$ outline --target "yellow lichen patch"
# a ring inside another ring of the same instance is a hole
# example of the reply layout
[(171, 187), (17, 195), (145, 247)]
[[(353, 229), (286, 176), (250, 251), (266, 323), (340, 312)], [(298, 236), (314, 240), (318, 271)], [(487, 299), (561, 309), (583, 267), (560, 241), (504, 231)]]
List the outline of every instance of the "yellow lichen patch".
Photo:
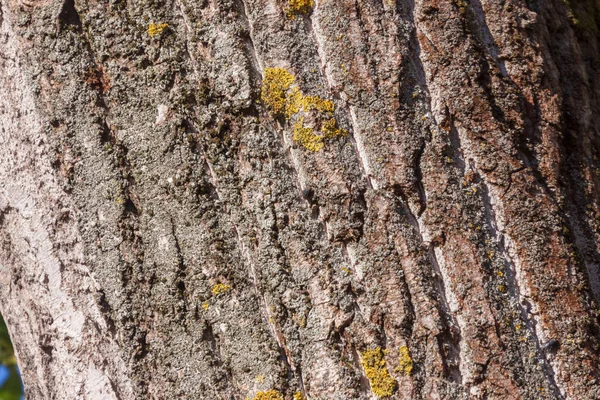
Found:
[(221, 294), (224, 293), (230, 289), (231, 289), (231, 286), (226, 284), (219, 283), (212, 287), (212, 294), (216, 296)]
[(337, 122), (335, 118), (332, 118), (322, 123), (321, 130), (324, 137), (329, 138), (340, 136), (345, 136), (349, 133), (345, 130), (341, 129), (337, 126)]
[(153, 37), (158, 34), (160, 34), (168, 28), (168, 24), (166, 23), (162, 23), (156, 24), (154, 22), (150, 23), (147, 31), (150, 36)]
[(293, 115), (303, 110), (304, 106), (304, 97), (300, 91), (297, 87), (293, 87), (290, 91), (286, 100), (285, 113), (285, 117), (288, 119)]
[(413, 368), (413, 361), (410, 355), (409, 350), (407, 346), (402, 346), (399, 350), (399, 363), (396, 371), (401, 373), (407, 376), (411, 375)]
[(286, 13), (289, 18), (294, 19), (296, 15), (303, 14), (307, 14), (311, 11), (314, 4), (314, 0), (288, 0), (288, 8), (286, 9)]
[(202, 305), (202, 306), (204, 310), (208, 310), (209, 308), (209, 302), (204, 302)]
[(299, 326), (303, 328), (306, 327), (306, 317), (301, 317), (303, 318), (297, 318), (296, 321)]
[(304, 118), (300, 118), (300, 120), (294, 124), (293, 140), (297, 142), (301, 145), (308, 150), (315, 152), (321, 150), (324, 146), (323, 140), (323, 136), (316, 135), (313, 128), (307, 127), (304, 126)]
[(332, 115), (334, 110), (334, 103), (330, 100), (324, 100), (317, 96), (305, 96), (302, 103), (302, 107), (305, 111), (314, 110), (312, 109), (322, 112), (326, 112)]
[(295, 81), (295, 77), (283, 68), (265, 68), (263, 82), (261, 93), (261, 99), (270, 111), (278, 115), (283, 114), (286, 110), (286, 106), (288, 102), (288, 90)]
[(349, 132), (338, 127), (337, 121), (333, 116), (335, 108), (334, 104), (331, 100), (323, 99), (318, 96), (305, 96), (295, 84), (295, 77), (283, 68), (265, 68), (263, 83), (261, 91), (261, 99), (269, 111), (276, 116), (283, 116), (288, 120), (300, 112), (309, 113), (316, 125), (320, 124), (320, 134), (316, 133), (314, 128), (305, 126), (303, 116), (298, 119), (294, 126), (293, 139), (310, 151), (316, 152), (324, 148), (324, 140), (340, 136), (344, 136)]
[(294, 400), (306, 400), (306, 399), (302, 393), (300, 392), (296, 392), (294, 395)]
[(275, 390), (269, 390), (265, 392), (258, 392), (254, 398), (253, 400), (284, 400), (284, 399), (283, 395), (279, 392)]
[(361, 364), (365, 371), (365, 375), (369, 380), (372, 392), (379, 397), (387, 397), (391, 396), (396, 386), (395, 378), (391, 377), (385, 366), (384, 351), (380, 348), (374, 348), (376, 349), (364, 351), (361, 355)]
[(320, 112), (324, 112), (333, 115), (334, 105), (332, 101), (323, 99), (317, 96), (304, 96), (297, 87), (292, 87), (287, 96), (285, 110), (285, 115), (288, 119), (293, 115), (301, 111), (307, 112), (313, 110)]

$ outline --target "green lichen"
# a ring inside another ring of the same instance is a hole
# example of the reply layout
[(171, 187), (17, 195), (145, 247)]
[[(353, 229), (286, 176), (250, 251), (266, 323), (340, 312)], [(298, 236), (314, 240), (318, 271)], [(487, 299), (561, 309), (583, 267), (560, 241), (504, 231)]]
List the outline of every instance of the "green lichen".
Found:
[(576, 29), (579, 32), (592, 35), (596, 35), (599, 33), (600, 15), (600, 4), (595, 0), (563, 0), (568, 12), (570, 21)]
[(147, 32), (152, 38), (156, 35), (162, 34), (168, 27), (168, 23), (162, 23), (156, 24), (152, 21), (149, 25)]
[(253, 400), (284, 400), (284, 399), (283, 395), (279, 392), (275, 390), (269, 390), (265, 392), (261, 392), (263, 391), (257, 393)]
[(286, 10), (286, 15), (291, 19), (295, 19), (296, 15), (309, 14), (312, 9), (314, 4), (314, 0), (288, 0), (288, 6)]
[(387, 397), (391, 396), (396, 387), (396, 381), (389, 373), (386, 368), (386, 363), (384, 357), (385, 351), (380, 348), (374, 348), (376, 349), (364, 351), (361, 355), (361, 364), (370, 383), (371, 389), (374, 394), (379, 397)]
[(399, 363), (396, 371), (401, 373), (406, 376), (410, 376), (412, 372), (413, 368), (413, 361), (410, 355), (410, 352), (407, 346), (402, 346), (399, 350)]

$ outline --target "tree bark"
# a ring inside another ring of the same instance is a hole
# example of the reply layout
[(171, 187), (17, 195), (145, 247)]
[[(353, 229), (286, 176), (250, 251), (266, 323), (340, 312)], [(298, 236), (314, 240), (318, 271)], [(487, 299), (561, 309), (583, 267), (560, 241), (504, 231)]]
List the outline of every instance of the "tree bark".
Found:
[(600, 52), (598, 48), (600, 5), (597, 0), (196, 0), (0, 0), (0, 305), (13, 339), (28, 399), (378, 399), (600, 399)]

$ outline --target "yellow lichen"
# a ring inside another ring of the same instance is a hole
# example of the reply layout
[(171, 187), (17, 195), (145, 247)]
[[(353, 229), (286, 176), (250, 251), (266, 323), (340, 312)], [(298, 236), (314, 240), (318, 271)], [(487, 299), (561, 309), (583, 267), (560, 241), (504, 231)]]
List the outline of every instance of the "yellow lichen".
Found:
[(226, 292), (227, 291), (231, 288), (231, 286), (226, 284), (219, 283), (212, 287), (212, 294), (216, 296)]
[(284, 400), (284, 399), (283, 395), (279, 392), (275, 390), (269, 390), (265, 392), (261, 392), (263, 391), (257, 393), (253, 400)]
[(306, 327), (306, 317), (303, 317), (299, 322), (299, 326), (303, 328)]
[(290, 91), (287, 98), (285, 109), (285, 117), (288, 119), (293, 115), (303, 110), (304, 104), (304, 97), (300, 91), (297, 87), (293, 87)]
[(344, 136), (349, 132), (338, 127), (336, 120), (333, 116), (335, 108), (334, 104), (331, 100), (323, 99), (318, 96), (305, 96), (295, 84), (295, 77), (283, 68), (265, 68), (263, 83), (261, 91), (261, 99), (269, 111), (276, 116), (282, 116), (288, 120), (300, 112), (311, 113), (311, 117), (315, 120), (317, 125), (321, 121), (321, 134), (317, 134), (313, 128), (304, 125), (304, 117), (300, 117), (294, 125), (294, 140), (307, 149), (314, 152), (321, 150), (324, 146), (324, 140), (340, 136)]
[(150, 36), (153, 37), (158, 34), (161, 34), (164, 30), (168, 28), (168, 24), (166, 23), (162, 23), (156, 24), (152, 21), (149, 25), (149, 26), (147, 31)]
[(294, 128), (293, 136), (293, 140), (299, 143), (308, 150), (315, 152), (321, 150), (324, 146), (323, 140), (323, 136), (316, 135), (313, 128), (307, 127), (304, 126), (304, 118), (302, 117), (299, 121), (295, 123)]
[(287, 96), (284, 116), (289, 119), (293, 115), (301, 111), (307, 112), (313, 110), (320, 112), (324, 112), (333, 115), (334, 107), (334, 103), (330, 100), (323, 99), (318, 96), (304, 96), (297, 87), (292, 87)]
[(288, 90), (295, 81), (295, 77), (283, 68), (265, 68), (263, 82), (261, 93), (261, 99), (270, 111), (277, 115), (283, 114), (286, 110), (286, 106), (288, 102)]
[(294, 395), (294, 400), (306, 400), (306, 399), (302, 393), (300, 392), (296, 392)]
[(380, 348), (374, 348), (376, 349), (364, 351), (361, 355), (361, 364), (370, 383), (371, 389), (374, 394), (379, 397), (387, 397), (391, 396), (396, 387), (396, 383), (395, 378), (391, 377), (385, 366), (386, 363), (384, 357), (385, 352)]
[(322, 112), (326, 112), (332, 115), (334, 110), (334, 103), (330, 100), (324, 100), (317, 96), (304, 96), (302, 104), (304, 111), (314, 110), (312, 109)]
[(204, 302), (202, 305), (202, 306), (204, 310), (208, 310), (209, 308), (209, 302), (207, 301), (208, 302)]
[(401, 373), (407, 376), (411, 375), (413, 368), (413, 361), (410, 355), (410, 352), (407, 346), (402, 346), (399, 350), (399, 362), (396, 371)]
[(286, 13), (289, 18), (294, 19), (296, 15), (303, 14), (307, 14), (311, 11), (314, 4), (314, 0), (288, 0), (288, 8), (286, 9)]
[(340, 136), (346, 136), (348, 132), (344, 129), (340, 129), (337, 125), (337, 122), (335, 118), (332, 118), (322, 123), (321, 130), (324, 137), (329, 138)]

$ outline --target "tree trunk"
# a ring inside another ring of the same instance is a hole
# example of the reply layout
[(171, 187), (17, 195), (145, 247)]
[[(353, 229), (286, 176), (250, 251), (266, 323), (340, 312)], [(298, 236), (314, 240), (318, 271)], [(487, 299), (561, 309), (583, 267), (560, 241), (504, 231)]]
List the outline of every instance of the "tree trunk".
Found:
[(600, 52), (598, 48), (600, 4), (595, 0), (264, 0), (0, 0), (0, 304), (15, 345), (28, 399), (288, 399), (600, 399)]

